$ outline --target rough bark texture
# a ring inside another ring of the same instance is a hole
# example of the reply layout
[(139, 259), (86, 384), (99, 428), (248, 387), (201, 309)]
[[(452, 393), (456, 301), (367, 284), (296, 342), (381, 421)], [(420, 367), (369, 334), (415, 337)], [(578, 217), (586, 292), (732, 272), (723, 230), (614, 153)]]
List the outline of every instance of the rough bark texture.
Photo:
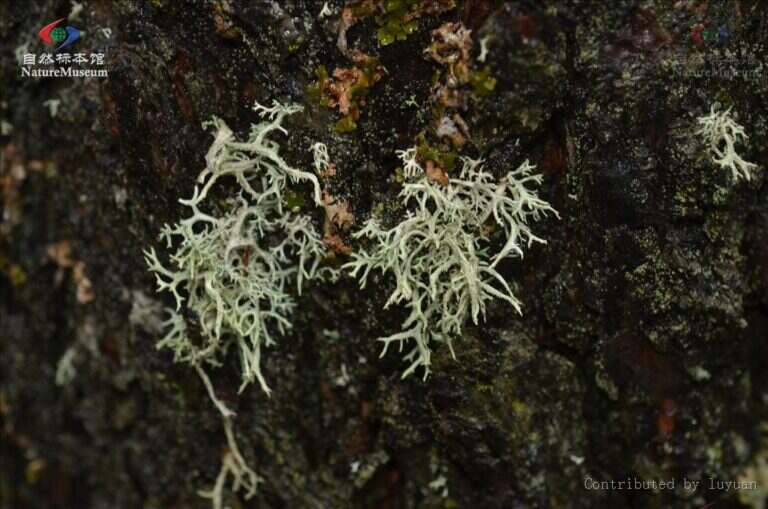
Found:
[[(354, 132), (337, 134), (338, 112), (312, 102), (306, 91), (318, 67), (351, 67), (337, 47), (340, 0), (328, 1), (332, 15), (319, 19), (322, 1), (85, 1), (82, 15), (71, 22), (87, 32), (76, 51), (107, 53), (109, 79), (23, 79), (13, 50), (28, 41), (31, 54), (45, 50), (35, 34), (42, 26), (71, 12), (67, 1), (0, 3), (0, 118), (14, 127), (3, 135), (0, 261), (0, 508), (202, 508), (210, 505), (195, 492), (214, 483), (225, 443), (220, 420), (195, 372), (154, 347), (158, 336), (128, 319), (138, 293), (158, 299), (140, 251), (155, 244), (160, 226), (179, 219), (212, 138), (200, 124), (217, 114), (243, 134), (256, 118), (250, 105), (275, 99), (307, 105), (305, 113), (293, 118), (281, 146), (293, 164), (309, 167), (311, 143), (326, 142), (337, 169), (333, 194), (349, 201), (359, 224), (375, 209), (399, 217), (396, 149), (408, 148), (431, 120), (429, 97), (437, 64), (424, 57), (434, 29), (448, 21), (462, 21), (473, 30), (475, 66), (482, 37), (491, 36), (486, 64), (497, 83), (490, 95), (471, 93), (463, 115), (472, 137), (461, 153), (484, 157), (497, 175), (530, 158), (545, 176), (542, 193), (561, 214), (536, 226), (549, 243), (502, 267), (524, 304), (522, 318), (504, 305), (493, 305), (485, 321), (456, 342), (457, 361), (444, 348), (435, 351), (432, 377), (399, 380), (403, 365), (397, 353), (380, 359), (376, 337), (396, 331), (405, 315), (401, 308), (381, 309), (394, 282), (384, 276), (363, 292), (351, 278), (313, 288), (301, 297), (293, 332), (265, 354), (264, 371), (274, 391), (271, 399), (253, 386), (238, 396), (239, 376), (235, 357), (211, 374), (217, 393), (237, 411), (236, 432), (245, 456), (266, 481), (250, 502), (228, 494), (229, 507), (322, 508), (703, 507), (740, 507), (744, 492), (682, 489), (683, 478), (735, 480), (760, 452), (768, 391), (766, 333), (768, 329), (768, 202), (764, 176), (736, 184), (709, 163), (695, 124), (715, 101), (734, 108), (750, 136), (745, 158), (767, 167), (766, 77), (701, 76), (673, 71), (669, 63), (682, 62), (688, 71), (719, 69), (728, 51), (742, 62), (765, 62), (768, 16), (764, 3), (754, 1), (466, 1), (439, 15), (425, 15), (406, 40), (380, 47), (374, 18), (362, 19), (348, 31), (349, 46), (378, 57), (387, 73), (371, 89)], [(587, 490), (586, 477), (597, 479), (676, 479), (677, 490)], [(699, 46), (693, 26), (727, 26), (731, 40)], [(68, 351), (77, 373), (68, 384), (55, 384), (57, 366)], [(61, 99), (55, 118), (42, 102)], [(50, 246), (71, 246), (70, 258)], [(430, 483), (445, 478), (447, 493)]]

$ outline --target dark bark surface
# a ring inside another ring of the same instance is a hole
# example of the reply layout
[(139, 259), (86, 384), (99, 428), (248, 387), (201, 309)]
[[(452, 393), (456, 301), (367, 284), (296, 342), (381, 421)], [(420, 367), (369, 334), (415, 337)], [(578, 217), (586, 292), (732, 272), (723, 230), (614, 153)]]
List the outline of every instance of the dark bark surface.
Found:
[[(482, 156), (497, 176), (530, 158), (544, 176), (541, 193), (561, 215), (536, 223), (536, 233), (549, 241), (501, 267), (523, 304), (523, 317), (499, 302), (455, 344), (456, 361), (446, 348), (435, 349), (431, 377), (399, 379), (404, 365), (396, 352), (380, 359), (377, 337), (397, 331), (406, 314), (402, 308), (382, 309), (394, 282), (382, 276), (362, 292), (351, 278), (313, 287), (300, 297), (293, 330), (264, 355), (263, 370), (274, 392), (271, 399), (253, 385), (238, 395), (239, 371), (235, 356), (210, 373), (218, 395), (236, 411), (235, 429), (243, 454), (265, 480), (251, 501), (228, 492), (230, 508), (363, 508), (738, 507), (765, 491), (708, 490), (710, 480), (735, 481), (766, 455), (761, 434), (768, 400), (768, 199), (763, 171), (768, 164), (767, 76), (768, 10), (761, 1), (466, 1), (439, 14), (425, 15), (408, 39), (380, 46), (374, 18), (362, 19), (347, 32), (348, 46), (377, 57), (386, 72), (368, 93), (354, 132), (337, 133), (339, 112), (314, 102), (307, 92), (320, 65), (330, 70), (354, 65), (337, 47), (340, 0), (326, 2), (333, 14), (319, 19), (323, 1), (84, 1), (82, 13), (71, 22), (87, 33), (73, 51), (106, 53), (108, 79), (23, 78), (14, 53), (47, 51), (35, 35), (42, 26), (71, 12), (68, 1), (2, 2), (0, 6), (0, 86), (2, 223), (0, 230), (0, 508), (202, 508), (211, 505), (196, 494), (216, 481), (226, 441), (219, 416), (194, 371), (155, 347), (158, 335), (147, 321), (128, 319), (143, 297), (161, 300), (142, 257), (162, 227), (186, 214), (178, 200), (190, 196), (212, 138), (202, 124), (216, 114), (242, 135), (257, 118), (250, 106), (275, 100), (305, 104), (305, 112), (290, 119), (281, 149), (293, 165), (310, 168), (312, 143), (325, 142), (338, 171), (331, 181), (335, 195), (347, 199), (360, 225), (375, 210), (400, 218), (395, 150), (409, 148), (434, 119), (430, 93), (439, 65), (424, 56), (435, 28), (453, 20), (473, 29), (472, 72), (487, 68), (497, 83), (489, 95), (468, 87), (466, 108), (459, 109), (472, 134), (461, 155)], [(755, 179), (736, 183), (709, 162), (695, 123), (716, 102), (732, 109), (751, 138), (741, 151), (760, 166)], [(676, 490), (585, 489), (585, 480), (676, 480)], [(728, 41), (697, 43), (695, 25), (727, 28)], [(66, 355), (75, 370), (66, 383), (56, 384), (56, 373)], [(683, 479), (704, 481), (694, 493), (682, 489)], [(756, 72), (753, 76), (725, 74), (732, 65)], [(489, 50), (485, 63), (476, 62), (485, 36)], [(60, 100), (55, 117), (44, 101)]]

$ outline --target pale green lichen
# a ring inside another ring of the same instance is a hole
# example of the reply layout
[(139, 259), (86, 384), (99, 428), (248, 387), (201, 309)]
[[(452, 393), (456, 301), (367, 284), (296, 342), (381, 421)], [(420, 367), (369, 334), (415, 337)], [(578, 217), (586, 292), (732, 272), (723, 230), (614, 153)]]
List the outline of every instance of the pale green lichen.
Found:
[[(223, 456), (221, 469), (213, 487), (199, 494), (211, 500), (215, 509), (223, 508), (223, 491), (229, 477), (233, 491), (244, 489), (246, 498), (253, 496), (261, 479), (248, 465), (235, 440), (232, 411), (218, 399), (204, 367), (221, 365), (230, 347), (237, 350), (242, 378), (241, 391), (256, 379), (267, 394), (271, 392), (261, 371), (261, 347), (268, 347), (291, 328), (291, 316), (296, 304), (293, 292), (300, 294), (306, 281), (317, 278), (335, 278), (336, 271), (321, 265), (327, 251), (310, 217), (296, 213), (300, 206), (286, 206), (289, 183), (312, 185), (314, 203), (321, 206), (321, 190), (316, 175), (292, 167), (279, 154), (279, 145), (269, 137), (278, 133), (287, 134), (281, 123), (286, 116), (301, 111), (301, 106), (284, 106), (275, 102), (271, 109), (256, 103), (255, 109), (263, 121), (253, 126), (246, 141), (238, 141), (230, 128), (217, 117), (209, 124), (215, 128), (215, 139), (206, 156), (206, 168), (199, 174), (192, 198), (179, 201), (191, 209), (191, 215), (172, 226), (166, 225), (160, 234), (168, 249), (172, 249), (169, 268), (161, 262), (154, 248), (145, 252), (146, 263), (156, 276), (158, 291), (169, 291), (174, 297), (177, 307), (168, 310), (169, 317), (161, 324), (165, 334), (156, 347), (173, 350), (176, 361), (193, 366), (205, 386), (211, 400), (222, 416), (228, 446)], [(208, 200), (211, 189), (223, 177), (233, 177), (240, 187), (238, 194), (217, 207)], [(187, 318), (194, 320), (200, 339), (193, 340), (188, 328)]]
[[(150, 268), (157, 276), (158, 291), (170, 291), (177, 303), (165, 325), (167, 332), (157, 347), (172, 349), (177, 361), (197, 365), (208, 363), (218, 365), (231, 345), (237, 347), (241, 363), (242, 389), (256, 379), (266, 393), (271, 392), (260, 369), (262, 347), (269, 347), (291, 327), (290, 317), (295, 304), (291, 286), (300, 294), (305, 281), (313, 278), (332, 276), (332, 270), (320, 266), (325, 254), (325, 247), (309, 216), (294, 213), (283, 208), (288, 182), (307, 182), (312, 184), (315, 204), (321, 204), (319, 182), (313, 174), (293, 168), (279, 154), (279, 145), (267, 137), (276, 132), (284, 132), (282, 121), (285, 116), (300, 111), (298, 106), (285, 107), (276, 103), (271, 109), (257, 104), (256, 109), (265, 120), (252, 128), (249, 139), (244, 142), (237, 141), (233, 133), (222, 120), (216, 119), (211, 123), (216, 129), (215, 139), (206, 157), (206, 168), (200, 175), (192, 199), (179, 201), (192, 209), (192, 215), (172, 226), (165, 225), (161, 235), (169, 249), (176, 245), (175, 251), (170, 257), (172, 268), (165, 268), (152, 248), (145, 253)], [(200, 210), (212, 187), (223, 176), (233, 177), (241, 187), (237, 197), (226, 202), (229, 210), (219, 216)], [(202, 336), (200, 344), (189, 340), (186, 323), (180, 313), (182, 308), (192, 311)]]
[(75, 358), (79, 352), (76, 344), (69, 346), (58, 362), (55, 374), (55, 381), (56, 385), (61, 387), (69, 384), (74, 380), (77, 375), (77, 370), (75, 366)]
[(201, 490), (197, 493), (202, 497), (212, 501), (213, 509), (223, 509), (223, 491), (227, 480), (231, 475), (232, 479), (231, 488), (233, 492), (238, 492), (243, 487), (245, 491), (244, 498), (249, 499), (254, 496), (259, 485), (263, 480), (247, 463), (239, 449), (234, 433), (233, 420), (235, 413), (228, 408), (222, 401), (218, 399), (210, 379), (206, 373), (200, 366), (196, 365), (196, 370), (204, 384), (211, 400), (222, 415), (227, 443), (227, 449), (223, 455), (221, 468), (214, 485), (210, 490)]
[[(446, 186), (433, 182), (417, 160), (417, 148), (398, 152), (403, 164), (406, 181), (400, 195), (403, 206), (410, 209), (403, 221), (387, 230), (374, 217), (354, 237), (368, 239), (372, 244), (369, 251), (359, 250), (345, 267), (365, 286), (371, 272), (377, 270), (394, 275), (396, 286), (384, 308), (401, 303), (410, 311), (399, 333), (378, 339), (384, 343), (382, 357), (391, 343), (398, 343), (401, 351), (405, 342), (413, 341), (416, 346), (405, 356), (410, 366), (404, 371), (403, 378), (423, 366), (425, 379), (429, 373), (431, 350), (434, 343), (446, 343), (453, 355), (452, 340), (460, 335), (468, 317), (477, 325), (490, 300), (501, 299), (521, 313), (521, 304), (504, 278), (496, 269), (500, 261), (509, 257), (522, 257), (524, 247), (546, 242), (531, 231), (529, 223), (556, 211), (528, 187), (541, 184), (542, 176), (531, 174), (534, 167), (527, 161), (498, 181), (483, 169), (483, 161), (464, 158), (459, 178), (449, 178)], [(504, 243), (495, 252), (491, 232), (494, 227), (503, 231)]]
[(327, 147), (324, 143), (317, 142), (311, 146), (311, 151), (313, 155), (313, 164), (316, 174), (323, 175), (327, 172), (331, 165), (330, 158)]
[(698, 118), (697, 122), (700, 127), (696, 134), (702, 137), (707, 145), (713, 163), (724, 169), (729, 169), (735, 182), (741, 179), (751, 180), (754, 171), (759, 167), (755, 164), (745, 161), (736, 151), (735, 146), (737, 142), (748, 140), (744, 127), (738, 124), (731, 115), (731, 108), (719, 112), (714, 105), (708, 115)]

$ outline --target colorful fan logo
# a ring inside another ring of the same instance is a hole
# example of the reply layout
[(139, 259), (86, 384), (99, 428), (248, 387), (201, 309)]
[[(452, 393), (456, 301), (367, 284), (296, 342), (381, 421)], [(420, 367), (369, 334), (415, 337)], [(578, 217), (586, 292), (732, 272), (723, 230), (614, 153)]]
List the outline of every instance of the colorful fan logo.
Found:
[(67, 18), (62, 18), (49, 24), (39, 31), (39, 35), (43, 42), (48, 45), (58, 45), (55, 51), (59, 51), (70, 46), (75, 42), (80, 39), (81, 33), (77, 28), (70, 26), (63, 27), (59, 25)]

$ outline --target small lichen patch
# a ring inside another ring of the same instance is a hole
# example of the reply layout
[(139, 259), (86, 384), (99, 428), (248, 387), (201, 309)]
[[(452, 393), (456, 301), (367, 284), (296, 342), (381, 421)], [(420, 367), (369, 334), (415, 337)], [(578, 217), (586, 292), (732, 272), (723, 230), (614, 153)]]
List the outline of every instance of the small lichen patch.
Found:
[(481, 99), (489, 95), (495, 90), (496, 80), (488, 66), (479, 71), (474, 69), (474, 63), (471, 57), (473, 45), (472, 31), (459, 22), (447, 22), (431, 32), (432, 41), (424, 51), (425, 58), (436, 63), (440, 66), (433, 76), (432, 89), (429, 99), (429, 107), (431, 118), (428, 128), (420, 132), (416, 137), (417, 149), (417, 161), (424, 166), (431, 180), (446, 185), (446, 180), (454, 165), (458, 155), (472, 139), (469, 124), (463, 119), (469, 107), (469, 98)]
[(259, 485), (263, 480), (247, 463), (240, 450), (234, 435), (233, 420), (235, 413), (228, 408), (216, 395), (210, 379), (202, 368), (194, 366), (206, 389), (211, 400), (217, 408), (222, 416), (227, 443), (227, 447), (223, 454), (220, 470), (213, 487), (209, 490), (201, 490), (197, 493), (202, 497), (211, 500), (214, 509), (224, 509), (223, 498), (227, 479), (231, 477), (231, 488), (233, 492), (239, 492), (241, 488), (245, 490), (244, 497), (247, 501), (255, 495)]
[(480, 97), (484, 97), (491, 94), (495, 89), (497, 82), (496, 78), (492, 74), (490, 68), (487, 66), (481, 70), (470, 73), (469, 81), (472, 87), (473, 95)]
[(347, 50), (346, 32), (359, 20), (373, 16), (378, 27), (377, 32), (377, 39), (380, 45), (385, 46), (389, 45), (396, 41), (406, 40), (408, 36), (419, 29), (419, 19), (425, 16), (436, 15), (455, 9), (456, 4), (455, 0), (355, 0), (347, 3), (342, 12), (337, 46), (345, 54)]
[(337, 254), (350, 254), (352, 250), (343, 240), (340, 235), (340, 232), (348, 230), (354, 223), (355, 218), (351, 211), (347, 200), (338, 199), (326, 191), (323, 191), (323, 204), (325, 211), (325, 217), (323, 229), (324, 234), (323, 241), (330, 250)]
[(743, 126), (737, 123), (731, 114), (732, 107), (720, 112), (714, 105), (708, 115), (698, 118), (697, 122), (700, 127), (696, 134), (702, 137), (707, 145), (712, 162), (721, 168), (730, 170), (734, 181), (742, 179), (750, 180), (758, 167), (755, 163), (746, 162), (736, 150), (736, 143), (747, 141), (748, 137)]
[(344, 240), (341, 234), (349, 230), (356, 220), (348, 201), (334, 196), (330, 193), (328, 180), (336, 174), (336, 165), (330, 162), (327, 146), (321, 143), (316, 143), (312, 147), (315, 171), (323, 180), (325, 185), (322, 194), (322, 202), (325, 213), (323, 228), (323, 241), (332, 255), (340, 254), (347, 255), (351, 253), (352, 249)]
[(335, 68), (331, 77), (324, 66), (319, 66), (315, 71), (316, 81), (309, 85), (307, 92), (309, 97), (315, 102), (332, 109), (338, 109), (342, 117), (336, 124), (336, 131), (342, 133), (347, 133), (356, 129), (362, 108), (366, 105), (368, 95), (371, 88), (384, 77), (384, 70), (377, 59), (358, 51), (353, 51), (351, 57), (356, 66), (348, 68)]
[(433, 41), (425, 51), (432, 60), (448, 68), (451, 78), (459, 83), (465, 83), (469, 78), (470, 56), (473, 45), (471, 34), (472, 30), (467, 29), (461, 22), (449, 22), (432, 31)]

